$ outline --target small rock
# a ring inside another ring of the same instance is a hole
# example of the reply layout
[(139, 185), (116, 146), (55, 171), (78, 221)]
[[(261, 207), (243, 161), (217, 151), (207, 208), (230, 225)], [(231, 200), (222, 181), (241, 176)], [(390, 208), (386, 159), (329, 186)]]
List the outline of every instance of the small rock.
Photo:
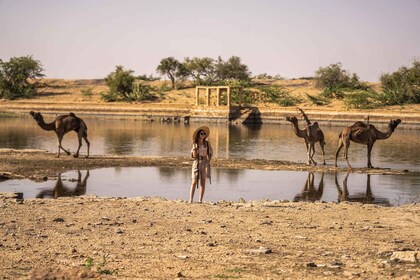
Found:
[(391, 255), (390, 260), (394, 262), (410, 262), (414, 263), (418, 261), (419, 256), (418, 251), (396, 251)]
[(317, 263), (316, 265), (314, 262), (310, 262), (306, 264), (306, 267), (317, 267)]
[(251, 254), (268, 254), (272, 253), (272, 250), (268, 248), (262, 247), (257, 248), (259, 249), (250, 249), (248, 252)]
[(55, 219), (54, 217), (53, 222), (64, 222), (64, 218), (60, 217), (56, 218)]

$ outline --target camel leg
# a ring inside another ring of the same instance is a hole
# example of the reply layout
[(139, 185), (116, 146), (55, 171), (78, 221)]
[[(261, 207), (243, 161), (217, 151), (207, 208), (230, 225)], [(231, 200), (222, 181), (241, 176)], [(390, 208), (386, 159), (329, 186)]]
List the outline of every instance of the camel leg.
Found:
[(86, 133), (83, 137), (87, 145), (87, 154), (86, 158), (88, 158), (89, 157), (90, 143), (87, 138), (87, 137)]
[(65, 135), (58, 135), (57, 133), (58, 141), (58, 153), (57, 157), (60, 157), (60, 149), (61, 149), (68, 155), (70, 155), (70, 151), (67, 150), (62, 147), (62, 143), (63, 137)]
[(80, 130), (78, 134), (78, 139), (79, 145), (77, 151), (73, 156), (74, 158), (78, 158), (79, 156), (79, 152), (82, 145), (82, 136), (80, 132)]
[(320, 141), (320, 145), (322, 150), (323, 161), (323, 165), (326, 165), (325, 158), (325, 154), (324, 147), (325, 143), (322, 143), (322, 145)]
[(373, 144), (370, 144), (369, 142), (368, 147), (368, 156), (367, 154), (368, 158), (368, 168), (374, 168), (371, 163), (371, 151), (373, 147)]
[(341, 138), (339, 140), (339, 145), (336, 152), (335, 159), (335, 167), (337, 167), (337, 159), (340, 151), (344, 145), (343, 146), (343, 142)]
[(345, 142), (343, 141), (345, 143), (344, 146), (345, 150), (344, 151), (344, 156), (348, 164), (349, 168), (352, 168), (349, 162), (348, 155), (348, 151), (350, 144), (350, 140), (348, 139), (346, 139)]
[(316, 144), (312, 143), (310, 145), (310, 154), (311, 162), (315, 165), (317, 165), (317, 163), (313, 158), (313, 157), (315, 153), (315, 145)]
[(307, 142), (306, 143), (306, 139), (304, 142), (306, 148), (307, 154), (307, 163), (309, 166), (311, 162), (310, 161), (310, 156), (309, 152), (310, 148)]

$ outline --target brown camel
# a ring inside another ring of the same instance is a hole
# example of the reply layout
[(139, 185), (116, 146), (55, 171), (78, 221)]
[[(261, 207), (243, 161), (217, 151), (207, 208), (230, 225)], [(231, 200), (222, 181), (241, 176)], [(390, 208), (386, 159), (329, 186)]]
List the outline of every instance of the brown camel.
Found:
[(297, 108), (302, 114), (307, 124), (307, 125), (304, 129), (300, 129), (298, 124), (298, 120), (295, 116), (291, 116), (286, 117), (286, 120), (292, 123), (294, 127), (294, 132), (299, 138), (303, 138), (307, 151), (308, 159), (307, 164), (313, 163), (314, 165), (318, 164), (314, 161), (313, 157), (315, 153), (315, 145), (318, 141), (322, 149), (323, 157), (323, 164), (326, 165), (325, 158), (324, 145), (326, 144), (324, 140), (324, 135), (317, 122), (311, 123), (309, 119), (302, 109)]
[(382, 132), (376, 129), (374, 125), (364, 123), (360, 121), (356, 122), (351, 126), (346, 128), (340, 133), (339, 138), (339, 144), (338, 148), (336, 152), (335, 161), (335, 165), (337, 168), (337, 158), (340, 151), (344, 145), (344, 157), (347, 162), (349, 167), (351, 168), (348, 158), (348, 149), (350, 145), (350, 141), (361, 144), (367, 145), (368, 168), (373, 168), (371, 161), (371, 151), (374, 144), (377, 140), (381, 140), (389, 138), (392, 134), (397, 126), (402, 122), (399, 118), (395, 120), (391, 120), (389, 124), (386, 132)]
[(57, 157), (61, 156), (60, 155), (60, 148), (69, 156), (71, 152), (63, 148), (61, 144), (63, 138), (65, 134), (71, 131), (75, 131), (78, 136), (79, 145), (76, 154), (74, 154), (75, 159), (79, 156), (79, 151), (82, 145), (82, 138), (84, 139), (87, 145), (87, 154), (86, 158), (89, 158), (89, 153), (90, 143), (87, 138), (87, 127), (85, 123), (82, 119), (77, 117), (74, 113), (70, 113), (67, 115), (61, 115), (57, 116), (53, 122), (49, 123), (45, 123), (43, 117), (40, 112), (35, 112), (31, 111), (29, 114), (34, 118), (39, 126), (43, 129), (49, 131), (53, 131), (56, 133), (58, 140), (58, 152)]

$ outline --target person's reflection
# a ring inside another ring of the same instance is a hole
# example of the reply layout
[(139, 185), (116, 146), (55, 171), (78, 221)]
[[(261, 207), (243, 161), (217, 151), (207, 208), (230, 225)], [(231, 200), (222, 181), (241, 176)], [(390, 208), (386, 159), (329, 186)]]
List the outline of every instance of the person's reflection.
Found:
[(63, 182), (61, 178), (61, 174), (59, 174), (55, 185), (54, 189), (50, 190), (51, 189), (43, 190), (35, 197), (37, 198), (41, 198), (50, 197), (55, 198), (69, 196), (78, 196), (86, 194), (87, 185), (87, 181), (90, 174), (89, 175), (89, 170), (85, 171), (87, 172), (82, 181), (82, 174), (79, 169), (78, 172), (78, 177), (76, 186), (74, 189), (70, 188), (63, 184)]
[(324, 186), (324, 174), (322, 171), (321, 175), (321, 178), (319, 182), (318, 187), (319, 188), (315, 189), (314, 184), (314, 176), (313, 172), (308, 172), (307, 180), (306, 180), (305, 184), (301, 193), (297, 194), (294, 199), (295, 202), (300, 201), (307, 201), (314, 202), (320, 200), (321, 200), (323, 194)]
[(370, 174), (367, 174), (366, 193), (357, 193), (353, 195), (349, 196), (348, 185), (348, 179), (350, 172), (347, 173), (343, 180), (343, 188), (342, 190), (338, 182), (338, 175), (335, 171), (335, 182), (338, 193), (338, 201), (341, 202), (345, 201), (354, 202), (359, 202), (365, 204), (373, 204), (390, 205), (389, 199), (384, 198), (374, 197), (371, 189), (371, 185)]

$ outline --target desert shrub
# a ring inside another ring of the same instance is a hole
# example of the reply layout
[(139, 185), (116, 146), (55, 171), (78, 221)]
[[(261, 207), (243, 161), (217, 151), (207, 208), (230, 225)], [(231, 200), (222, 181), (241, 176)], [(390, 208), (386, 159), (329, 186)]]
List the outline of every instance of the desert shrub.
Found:
[(24, 57), (13, 57), (7, 62), (3, 62), (0, 58), (0, 98), (10, 99), (29, 98), (36, 94), (39, 83), (38, 79), (44, 76), (42, 66), (40, 62), (32, 58), (32, 56), (28, 56)]
[(154, 93), (155, 89), (151, 86), (146, 84), (140, 83), (135, 83), (133, 87), (133, 92), (130, 96), (131, 101), (152, 101), (157, 99), (157, 95)]
[(382, 92), (379, 96), (382, 102), (386, 105), (394, 105), (410, 103), (420, 103), (420, 61), (415, 60), (411, 68), (406, 67), (402, 67), (397, 71), (393, 73), (389, 73), (381, 75), (380, 79), (382, 86)]
[(327, 105), (331, 103), (331, 99), (325, 97), (321, 95), (313, 96), (306, 93), (306, 95), (310, 101), (314, 104), (318, 106), (323, 106)]
[(92, 98), (93, 92), (93, 88), (91, 87), (85, 89), (81, 89), (81, 92), (82, 96), (90, 98), (91, 96)]
[(154, 77), (151, 73), (149, 76), (145, 74), (141, 75), (140, 74), (137, 78), (138, 80), (149, 81), (157, 81), (161, 79), (158, 77)]
[(290, 94), (284, 87), (280, 86), (263, 86), (259, 88), (262, 93), (262, 101), (272, 103), (274, 103), (281, 106), (294, 106), (301, 101), (299, 99), (292, 96)]
[(370, 91), (358, 90), (360, 91), (355, 91), (347, 94), (344, 98), (344, 103), (348, 108), (363, 109), (371, 109), (376, 108), (382, 105), (382, 102), (379, 100), (378, 95), (375, 91), (371, 90)]
[(315, 83), (316, 87), (323, 89), (322, 95), (327, 98), (343, 98), (343, 93), (348, 91), (359, 90), (369, 90), (369, 86), (365, 83), (360, 81), (358, 76), (354, 72), (352, 75), (349, 71), (342, 69), (341, 62), (335, 63), (337, 64), (332, 64), (326, 67), (320, 67), (315, 73)]
[(133, 94), (133, 84), (136, 78), (132, 75), (133, 71), (131, 70), (124, 70), (123, 66), (116, 66), (116, 70), (108, 75), (105, 79), (106, 84), (109, 88), (109, 92), (100, 94), (105, 101), (130, 100), (133, 98), (129, 96)]

